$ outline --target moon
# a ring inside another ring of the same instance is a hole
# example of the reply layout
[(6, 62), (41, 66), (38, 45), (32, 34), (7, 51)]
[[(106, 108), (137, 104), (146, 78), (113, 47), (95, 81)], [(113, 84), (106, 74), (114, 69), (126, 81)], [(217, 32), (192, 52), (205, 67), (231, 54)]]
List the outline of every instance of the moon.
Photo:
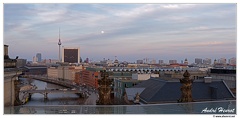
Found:
[(102, 34), (104, 34), (104, 31), (101, 31)]

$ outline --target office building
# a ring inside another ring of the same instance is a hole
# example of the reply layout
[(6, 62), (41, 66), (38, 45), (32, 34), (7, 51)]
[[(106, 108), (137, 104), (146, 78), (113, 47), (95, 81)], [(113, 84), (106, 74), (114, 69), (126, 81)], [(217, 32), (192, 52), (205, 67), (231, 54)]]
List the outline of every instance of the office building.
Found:
[(177, 60), (169, 60), (169, 64), (172, 64), (177, 63)]
[(156, 64), (156, 60), (154, 59), (150, 61), (150, 64)]
[(64, 47), (62, 53), (62, 62), (75, 63), (80, 63), (80, 48), (68, 48)]
[(41, 62), (42, 61), (41, 54), (42, 53), (37, 53), (36, 56), (37, 62)]
[(198, 64), (202, 64), (202, 59), (200, 58), (195, 58), (195, 63)]
[(210, 65), (211, 63), (211, 59), (207, 58), (205, 59), (203, 59), (203, 64)]
[(79, 80), (75, 80), (76, 83), (79, 84), (84, 85), (95, 88), (96, 90), (98, 87), (98, 81), (101, 77), (101, 75), (100, 71), (104, 69), (102, 68), (92, 68), (88, 67), (84, 70), (80, 71), (79, 76), (78, 74), (79, 78), (75, 78)]
[(137, 64), (143, 64), (143, 60), (137, 60)]
[(219, 60), (218, 58), (218, 63), (222, 64), (226, 64), (227, 62), (226, 58), (220, 58)]
[(236, 58), (234, 57), (229, 59), (229, 64), (232, 65), (236, 65)]
[(159, 60), (159, 64), (163, 64), (165, 62), (163, 60)]

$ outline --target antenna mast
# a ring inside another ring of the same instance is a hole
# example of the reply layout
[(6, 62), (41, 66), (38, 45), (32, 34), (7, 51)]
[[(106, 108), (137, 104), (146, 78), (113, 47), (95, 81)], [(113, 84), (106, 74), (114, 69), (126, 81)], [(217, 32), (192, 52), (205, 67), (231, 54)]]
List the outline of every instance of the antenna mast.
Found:
[(60, 27), (59, 30), (59, 43), (58, 41), (59, 49), (59, 63), (61, 61), (60, 56), (60, 48), (61, 44), (60, 35)]

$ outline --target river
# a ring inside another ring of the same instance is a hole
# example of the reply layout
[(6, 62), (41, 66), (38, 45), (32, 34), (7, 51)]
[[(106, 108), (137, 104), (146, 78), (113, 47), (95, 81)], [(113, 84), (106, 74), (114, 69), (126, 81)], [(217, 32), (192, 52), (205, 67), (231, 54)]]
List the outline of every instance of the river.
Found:
[[(86, 100), (84, 98), (80, 98), (78, 95), (70, 93), (49, 93), (48, 96), (48, 100), (44, 99), (44, 95), (38, 93), (34, 93), (29, 101), (25, 104), (22, 106), (37, 106), (42, 105), (40, 106), (55, 105), (83, 105)], [(48, 89), (62, 89), (67, 88), (61, 86), (36, 80), (24, 78), (19, 78), (25, 83), (29, 83), (33, 84), (37, 86), (37, 90), (44, 90), (45, 88)]]

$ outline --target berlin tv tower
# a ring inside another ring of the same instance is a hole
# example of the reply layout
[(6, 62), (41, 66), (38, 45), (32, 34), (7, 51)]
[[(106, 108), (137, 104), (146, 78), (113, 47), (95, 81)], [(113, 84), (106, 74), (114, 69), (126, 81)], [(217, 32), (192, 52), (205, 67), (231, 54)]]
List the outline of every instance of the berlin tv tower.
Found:
[(59, 43), (58, 41), (59, 49), (59, 63), (61, 61), (60, 58), (60, 48), (61, 44), (60, 35), (60, 27), (59, 30)]

